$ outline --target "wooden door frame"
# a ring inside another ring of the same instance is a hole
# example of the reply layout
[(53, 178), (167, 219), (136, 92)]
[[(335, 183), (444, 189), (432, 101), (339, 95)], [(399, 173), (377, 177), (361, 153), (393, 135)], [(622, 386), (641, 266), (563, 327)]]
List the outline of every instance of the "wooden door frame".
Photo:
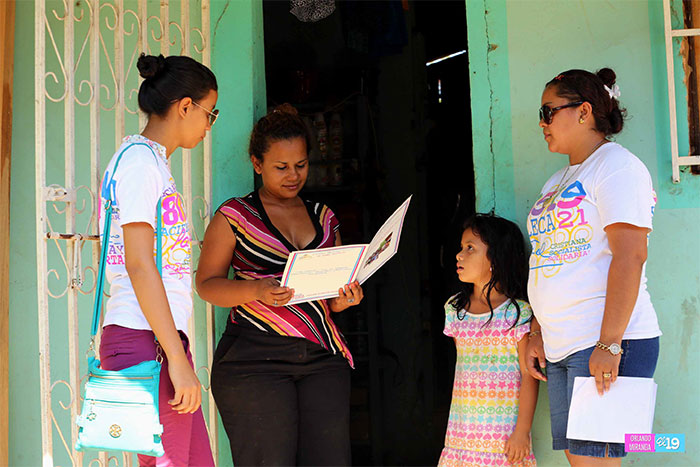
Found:
[(12, 124), (12, 99), (14, 46), (15, 0), (2, 0), (0, 4), (0, 60), (0, 465), (9, 465), (9, 418), (8, 414), (9, 402), (9, 266), (10, 212), (10, 187)]

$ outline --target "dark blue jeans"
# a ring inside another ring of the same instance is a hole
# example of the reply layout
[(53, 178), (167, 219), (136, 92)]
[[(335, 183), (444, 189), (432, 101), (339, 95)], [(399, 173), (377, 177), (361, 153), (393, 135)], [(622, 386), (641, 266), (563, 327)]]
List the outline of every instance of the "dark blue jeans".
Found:
[[(595, 347), (591, 347), (574, 353), (555, 363), (548, 361), (546, 367), (548, 382), (547, 386), (549, 396), (552, 438), (554, 450), (563, 450), (568, 449), (571, 454), (594, 457), (607, 457), (622, 457), (626, 456), (623, 443), (606, 443), (593, 441), (566, 439), (569, 410), (575, 376), (587, 377), (591, 376), (589, 369), (589, 359)], [(621, 344), (623, 351), (620, 362), (618, 376), (645, 377), (649, 378), (653, 377), (659, 355), (659, 337), (649, 339), (623, 340)]]

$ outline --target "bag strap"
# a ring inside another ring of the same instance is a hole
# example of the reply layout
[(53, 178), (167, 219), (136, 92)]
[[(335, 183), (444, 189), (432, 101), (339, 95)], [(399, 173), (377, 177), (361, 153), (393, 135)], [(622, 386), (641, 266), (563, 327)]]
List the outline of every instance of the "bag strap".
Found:
[[(106, 263), (107, 253), (109, 249), (110, 239), (113, 203), (112, 196), (112, 191), (108, 188), (106, 191), (107, 195), (104, 207), (105, 217), (103, 231), (103, 244), (101, 253), (95, 293), (95, 298), (92, 317), (90, 350), (94, 351), (94, 340), (98, 330), (102, 307), (103, 291), (106, 269)], [(156, 263), (159, 274), (162, 278), (162, 213), (161, 198), (158, 199), (157, 206), (157, 214), (156, 225), (157, 231), (156, 258)], [(157, 156), (153, 150), (148, 144), (142, 143), (132, 143), (121, 151), (116, 160), (109, 183), (105, 186), (110, 187), (117, 169), (117, 167), (125, 151), (133, 146), (140, 145), (149, 148), (157, 161)]]

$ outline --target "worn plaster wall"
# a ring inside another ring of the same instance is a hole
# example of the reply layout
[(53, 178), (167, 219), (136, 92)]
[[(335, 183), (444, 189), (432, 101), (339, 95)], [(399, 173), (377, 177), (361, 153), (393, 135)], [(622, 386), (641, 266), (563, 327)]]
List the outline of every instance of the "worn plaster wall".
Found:
[[(700, 381), (698, 330), (700, 323), (700, 253), (696, 245), (700, 235), (700, 177), (683, 171), (680, 184), (671, 184), (670, 137), (662, 1), (625, 0), (614, 2), (591, 0), (585, 2), (530, 0), (467, 0), (475, 168), (477, 191), (477, 211), (494, 210), (499, 214), (517, 221), (525, 231), (526, 215), (542, 185), (553, 172), (567, 163), (565, 156), (549, 153), (543, 140), (536, 115), (544, 84), (559, 72), (571, 68), (597, 69), (608, 65), (616, 71), (621, 92), (621, 101), (628, 111), (626, 127), (616, 140), (634, 153), (649, 167), (658, 197), (647, 267), (648, 285), (664, 334), (661, 339), (661, 354), (655, 378), (659, 385), (654, 426), (654, 433), (683, 433), (686, 437), (686, 454), (631, 454), (624, 464), (656, 466), (665, 465), (697, 465), (700, 460), (698, 419), (700, 407), (696, 389)], [(542, 386), (533, 434), (536, 455), (541, 466), (566, 464), (563, 454), (552, 452), (546, 389)], [(676, 56), (680, 149), (687, 154), (688, 140), (681, 66)], [(679, 28), (680, 1), (674, 4), (674, 25)]]

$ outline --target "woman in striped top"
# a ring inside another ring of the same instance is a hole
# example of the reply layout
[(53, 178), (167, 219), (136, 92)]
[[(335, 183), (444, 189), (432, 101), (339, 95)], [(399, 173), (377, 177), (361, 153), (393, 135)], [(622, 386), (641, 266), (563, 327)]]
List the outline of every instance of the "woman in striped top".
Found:
[[(205, 235), (196, 278), (197, 289), (202, 298), (218, 306), (232, 307), (226, 330), (217, 347), (212, 368), (212, 390), (231, 444), (233, 460), (236, 465), (350, 465), (349, 425), (349, 402), (351, 354), (331, 315), (358, 304), (364, 296), (357, 282), (339, 289), (339, 297), (286, 306), (294, 291), (279, 284), (288, 255), (294, 250), (324, 248), (340, 244), (339, 223), (333, 212), (325, 205), (304, 200), (298, 196), (308, 174), (309, 136), (305, 125), (292, 106), (286, 104), (277, 108), (257, 122), (252, 132), (249, 150), (254, 169), (262, 178), (262, 187), (242, 198), (232, 198), (220, 206)], [(230, 266), (234, 271), (235, 279), (227, 279)]]

